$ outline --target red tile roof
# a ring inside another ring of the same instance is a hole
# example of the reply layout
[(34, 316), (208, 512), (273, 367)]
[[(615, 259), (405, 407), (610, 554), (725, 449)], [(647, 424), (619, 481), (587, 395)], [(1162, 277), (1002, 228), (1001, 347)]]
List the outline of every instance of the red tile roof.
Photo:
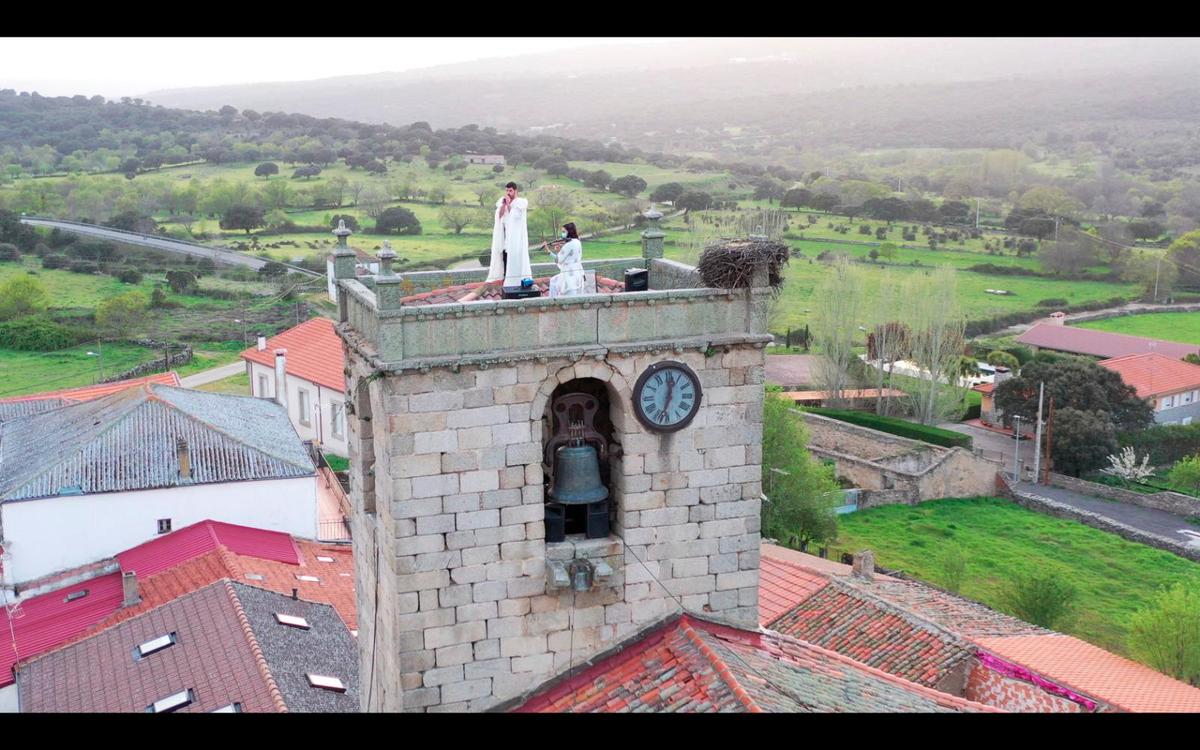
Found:
[(1043, 323), (1038, 323), (1015, 339), (1018, 343), (1065, 352), (1102, 357), (1116, 357), (1132, 354), (1156, 352), (1175, 359), (1181, 359), (1188, 354), (1200, 352), (1200, 346), (1062, 325)]
[(817, 573), (805, 570), (797, 566), (773, 559), (765, 555), (760, 555), (759, 622), (766, 626), (796, 605), (814, 594), (828, 584), (828, 579)]
[(1142, 665), (1111, 653), (1074, 637), (1060, 634), (982, 638), (976, 639), (980, 645), (992, 652), (1083, 693), (1096, 697), (1116, 707), (1133, 712), (1200, 712), (1200, 690)]
[(314, 318), (268, 339), (265, 349), (260, 351), (255, 346), (241, 352), (242, 359), (260, 364), (270, 368), (275, 366), (275, 348), (286, 348), (286, 372), (296, 377), (340, 392), (345, 390), (345, 359), (342, 342), (336, 333), (333, 322), (325, 318)]
[(983, 394), (989, 394), (993, 392), (996, 386), (996, 383), (980, 383), (970, 389)]
[(577, 676), (549, 686), (514, 710), (521, 712), (842, 712), (991, 711), (995, 709), (914, 684), (835, 653), (779, 634), (739, 630), (686, 615), (650, 631)]
[[(348, 545), (328, 545), (306, 540), (295, 540), (282, 533), (205, 520), (116, 555), (124, 570), (137, 571), (142, 603), (123, 609), (121, 572), (104, 575), (20, 602), (11, 621), (17, 642), (9, 635), (9, 612), (0, 608), (0, 688), (12, 682), (12, 664), (98, 632), (225, 577), (287, 595), (297, 588), (300, 599), (332, 605), (351, 630), (357, 629), (352, 550)], [(68, 593), (86, 588), (89, 595), (70, 604), (62, 600)], [(314, 576), (318, 581), (301, 581), (296, 575)]]
[[(473, 282), (406, 296), (400, 300), (403, 306), (413, 306), (447, 304), (458, 304), (464, 295), (483, 286), (487, 282)], [(596, 275), (597, 294), (612, 294), (624, 291), (623, 282)], [(498, 301), (502, 299), (502, 290), (498, 284), (493, 283), (477, 301)], [(535, 280), (535, 285), (544, 296), (549, 287), (550, 277), (543, 277)]]
[(11, 403), (52, 399), (60, 399), (73, 403), (89, 401), (136, 386), (151, 383), (180, 387), (180, 378), (174, 370), (143, 377), (85, 386), (0, 399), (0, 403)]
[(1099, 365), (1118, 373), (1126, 384), (1134, 387), (1139, 398), (1147, 398), (1200, 388), (1200, 366), (1169, 357), (1158, 353), (1148, 353), (1122, 356), (1099, 361)]

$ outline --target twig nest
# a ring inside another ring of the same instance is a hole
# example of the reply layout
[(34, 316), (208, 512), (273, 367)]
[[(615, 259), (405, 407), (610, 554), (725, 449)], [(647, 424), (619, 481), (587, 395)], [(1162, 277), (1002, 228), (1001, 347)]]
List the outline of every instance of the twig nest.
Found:
[(768, 284), (773, 289), (778, 289), (783, 283), (781, 268), (789, 260), (789, 247), (782, 242), (759, 239), (724, 241), (708, 246), (701, 255), (697, 269), (703, 283), (708, 287), (730, 289), (751, 287), (755, 269), (764, 265), (768, 267)]

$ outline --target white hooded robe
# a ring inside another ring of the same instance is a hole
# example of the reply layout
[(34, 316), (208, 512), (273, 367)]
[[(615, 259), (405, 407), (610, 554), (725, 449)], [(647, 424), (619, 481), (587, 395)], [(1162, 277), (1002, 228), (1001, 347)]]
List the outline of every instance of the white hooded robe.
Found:
[[(528, 248), (528, 237), (527, 224), (528, 200), (521, 197), (516, 198), (503, 218), (500, 217), (500, 209), (503, 204), (503, 196), (496, 204), (491, 252), (491, 263), (488, 275), (488, 282), (503, 279), (504, 286), (519, 286), (522, 280), (532, 276)], [(507, 251), (507, 268), (505, 268), (501, 255)]]

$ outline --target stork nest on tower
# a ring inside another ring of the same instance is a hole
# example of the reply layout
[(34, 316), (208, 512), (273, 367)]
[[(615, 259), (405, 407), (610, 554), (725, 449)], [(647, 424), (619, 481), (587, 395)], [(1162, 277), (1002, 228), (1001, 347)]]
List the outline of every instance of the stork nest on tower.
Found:
[(730, 289), (751, 287), (755, 269), (766, 265), (768, 272), (768, 285), (773, 290), (778, 291), (783, 283), (781, 267), (789, 261), (789, 247), (782, 242), (760, 239), (723, 241), (708, 246), (703, 252), (696, 268), (703, 283), (708, 287)]

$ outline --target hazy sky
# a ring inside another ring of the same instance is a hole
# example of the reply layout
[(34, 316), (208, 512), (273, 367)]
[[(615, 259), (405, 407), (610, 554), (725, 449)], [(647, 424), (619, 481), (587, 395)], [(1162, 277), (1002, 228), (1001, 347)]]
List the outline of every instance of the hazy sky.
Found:
[(596, 45), (659, 41), (652, 39), (584, 38), (347, 38), (342, 40), (324, 38), (181, 38), (157, 39), (133, 38), (0, 38), (0, 88), (35, 91), (46, 96), (76, 95), (135, 96), (156, 89), (263, 82), (308, 80), (345, 75), (390, 72), (495, 57), (502, 57)]

